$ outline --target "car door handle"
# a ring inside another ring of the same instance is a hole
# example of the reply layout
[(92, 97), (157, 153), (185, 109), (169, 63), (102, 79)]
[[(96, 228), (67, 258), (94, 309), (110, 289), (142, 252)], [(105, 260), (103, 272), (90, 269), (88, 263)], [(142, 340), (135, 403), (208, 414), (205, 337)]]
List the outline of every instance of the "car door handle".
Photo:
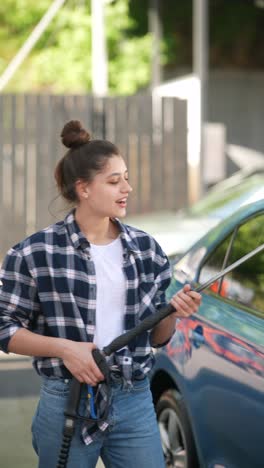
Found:
[(198, 348), (203, 344), (205, 343), (205, 339), (203, 333), (203, 327), (199, 325), (193, 330), (191, 330), (190, 335), (190, 339), (195, 347)]

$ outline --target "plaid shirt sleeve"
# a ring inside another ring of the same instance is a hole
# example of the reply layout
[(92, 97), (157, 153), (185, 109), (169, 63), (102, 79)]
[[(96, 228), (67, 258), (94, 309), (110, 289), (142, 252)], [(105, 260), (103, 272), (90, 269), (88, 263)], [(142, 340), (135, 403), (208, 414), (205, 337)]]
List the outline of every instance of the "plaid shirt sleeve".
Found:
[(30, 273), (25, 259), (17, 249), (13, 248), (8, 251), (0, 272), (1, 287), (0, 285), (0, 347), (2, 351), (8, 353), (8, 345), (11, 338), (20, 328), (29, 328), (34, 317), (34, 313), (39, 310), (39, 304), (36, 290), (35, 283)]
[(166, 291), (170, 283), (171, 279), (171, 269), (169, 261), (165, 254), (162, 252), (161, 260), (159, 262), (159, 266), (157, 274), (155, 278), (155, 282), (157, 286), (157, 292), (155, 300), (156, 309), (159, 309), (165, 307), (168, 303), (167, 299), (166, 298)]
[[(166, 296), (166, 291), (170, 283), (171, 279), (171, 273), (172, 275), (170, 263), (166, 255), (161, 248), (159, 244), (156, 243), (156, 247), (157, 251), (155, 259), (157, 264), (156, 271), (155, 282), (157, 286), (157, 291), (155, 299), (155, 305), (157, 310), (166, 307), (168, 303)], [(152, 348), (159, 348), (164, 346), (170, 341), (171, 337), (164, 342), (160, 344), (155, 345), (152, 343)]]

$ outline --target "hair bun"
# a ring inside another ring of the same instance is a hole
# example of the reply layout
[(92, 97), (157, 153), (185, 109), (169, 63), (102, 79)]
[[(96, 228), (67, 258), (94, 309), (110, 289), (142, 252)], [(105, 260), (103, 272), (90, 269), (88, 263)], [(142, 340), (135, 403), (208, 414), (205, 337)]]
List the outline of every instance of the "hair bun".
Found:
[(85, 144), (91, 140), (91, 136), (90, 135), (83, 127), (80, 121), (76, 120), (72, 120), (65, 124), (65, 125), (62, 130), (61, 135), (62, 142), (67, 148), (71, 148), (80, 146)]

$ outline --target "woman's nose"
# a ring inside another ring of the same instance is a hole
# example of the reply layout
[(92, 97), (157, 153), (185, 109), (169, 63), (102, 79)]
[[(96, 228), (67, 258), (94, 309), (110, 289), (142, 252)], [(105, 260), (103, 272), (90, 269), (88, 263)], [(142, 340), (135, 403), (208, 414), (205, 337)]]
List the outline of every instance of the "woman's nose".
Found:
[(127, 192), (131, 192), (133, 189), (131, 186), (128, 181), (124, 181), (123, 188), (122, 186), (122, 191)]

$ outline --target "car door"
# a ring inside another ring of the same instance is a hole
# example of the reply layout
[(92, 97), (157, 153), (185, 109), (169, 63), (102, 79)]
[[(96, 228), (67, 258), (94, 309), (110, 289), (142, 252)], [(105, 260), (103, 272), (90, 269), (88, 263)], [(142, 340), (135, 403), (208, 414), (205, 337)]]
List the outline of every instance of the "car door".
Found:
[[(262, 252), (242, 265), (206, 290), (198, 316), (188, 321), (188, 334), (191, 347), (191, 358), (186, 361), (184, 371), (187, 397), (190, 401), (192, 417), (202, 451), (205, 455), (205, 465), (209, 467), (260, 468), (264, 466), (263, 424), (264, 416), (264, 253)], [(199, 273), (199, 282), (202, 283), (215, 273), (221, 270), (264, 242), (264, 214), (252, 218), (232, 232), (203, 263)]]

